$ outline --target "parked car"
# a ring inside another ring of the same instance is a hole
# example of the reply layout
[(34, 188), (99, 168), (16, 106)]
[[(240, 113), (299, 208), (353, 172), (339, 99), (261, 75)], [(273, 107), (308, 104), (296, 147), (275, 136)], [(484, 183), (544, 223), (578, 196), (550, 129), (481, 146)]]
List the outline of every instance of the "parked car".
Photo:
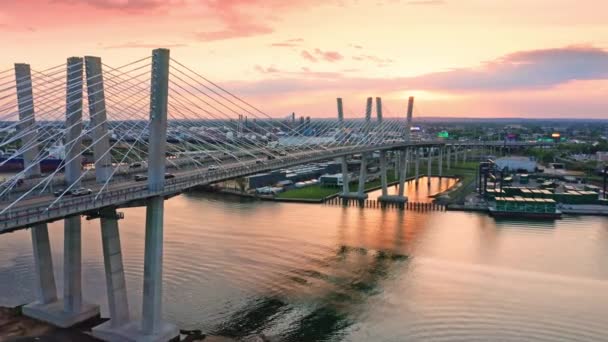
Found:
[(141, 175), (135, 175), (134, 180), (137, 181), (144, 181), (148, 179), (147, 175), (143, 175), (139, 174)]
[(170, 179), (175, 178), (175, 175), (171, 173), (165, 173), (164, 178), (166, 179)]

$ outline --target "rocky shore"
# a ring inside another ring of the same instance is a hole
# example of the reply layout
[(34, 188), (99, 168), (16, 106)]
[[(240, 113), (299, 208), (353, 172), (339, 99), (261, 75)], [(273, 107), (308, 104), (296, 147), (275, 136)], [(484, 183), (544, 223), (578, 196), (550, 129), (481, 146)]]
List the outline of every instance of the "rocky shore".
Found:
[[(91, 327), (102, 323), (107, 319), (102, 319), (98, 317), (82, 323), (74, 327), (65, 329), (55, 327), (49, 324), (21, 315), (21, 307), (13, 308), (0, 307), (0, 342), (28, 342), (32, 341), (53, 342), (101, 342), (89, 334)], [(278, 340), (269, 338), (263, 335), (250, 336), (245, 338), (235, 339), (227, 337), (206, 335), (199, 330), (182, 330), (179, 341), (186, 342), (274, 342)]]

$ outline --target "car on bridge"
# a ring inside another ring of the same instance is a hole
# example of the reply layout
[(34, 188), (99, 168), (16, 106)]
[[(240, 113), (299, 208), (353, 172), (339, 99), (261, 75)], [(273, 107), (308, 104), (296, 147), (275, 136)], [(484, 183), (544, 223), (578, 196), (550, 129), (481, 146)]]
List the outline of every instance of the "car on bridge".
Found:
[(170, 179), (175, 178), (175, 175), (171, 173), (165, 173), (164, 178), (166, 179)]
[(55, 197), (59, 197), (63, 195), (68, 196), (75, 196), (75, 197), (92, 194), (92, 190), (87, 188), (79, 188), (75, 189), (71, 189), (66, 191), (66, 189), (62, 189), (58, 190), (53, 193)]
[(219, 166), (217, 165), (212, 165), (208, 167), (208, 170), (211, 171), (218, 170), (219, 168)]
[(92, 194), (92, 190), (88, 188), (79, 188), (71, 191), (71, 195), (74, 196), (81, 196), (88, 195)]
[(146, 175), (139, 174), (141, 175), (135, 175), (134, 180), (137, 181), (144, 181), (148, 179), (148, 176)]

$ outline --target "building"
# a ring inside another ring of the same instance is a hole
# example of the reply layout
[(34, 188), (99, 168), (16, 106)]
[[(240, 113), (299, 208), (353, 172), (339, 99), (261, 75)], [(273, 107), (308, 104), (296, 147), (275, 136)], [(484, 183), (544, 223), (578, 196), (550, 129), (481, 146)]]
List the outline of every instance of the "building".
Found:
[(608, 152), (604, 151), (598, 151), (597, 153), (596, 151), (597, 161), (602, 162), (608, 162)]
[(495, 162), (498, 168), (498, 169), (512, 171), (517, 171), (524, 170), (528, 172), (535, 172), (537, 165), (536, 161), (532, 158), (528, 157), (505, 157), (503, 158), (498, 158)]

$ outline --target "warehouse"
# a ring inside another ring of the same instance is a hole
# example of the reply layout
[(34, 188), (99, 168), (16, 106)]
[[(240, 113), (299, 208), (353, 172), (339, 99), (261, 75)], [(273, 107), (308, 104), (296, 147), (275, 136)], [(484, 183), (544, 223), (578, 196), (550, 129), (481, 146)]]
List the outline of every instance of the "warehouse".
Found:
[(527, 157), (505, 157), (496, 159), (495, 163), (500, 170), (520, 172), (525, 171), (530, 173), (535, 172), (537, 165), (536, 161), (534, 159)]

